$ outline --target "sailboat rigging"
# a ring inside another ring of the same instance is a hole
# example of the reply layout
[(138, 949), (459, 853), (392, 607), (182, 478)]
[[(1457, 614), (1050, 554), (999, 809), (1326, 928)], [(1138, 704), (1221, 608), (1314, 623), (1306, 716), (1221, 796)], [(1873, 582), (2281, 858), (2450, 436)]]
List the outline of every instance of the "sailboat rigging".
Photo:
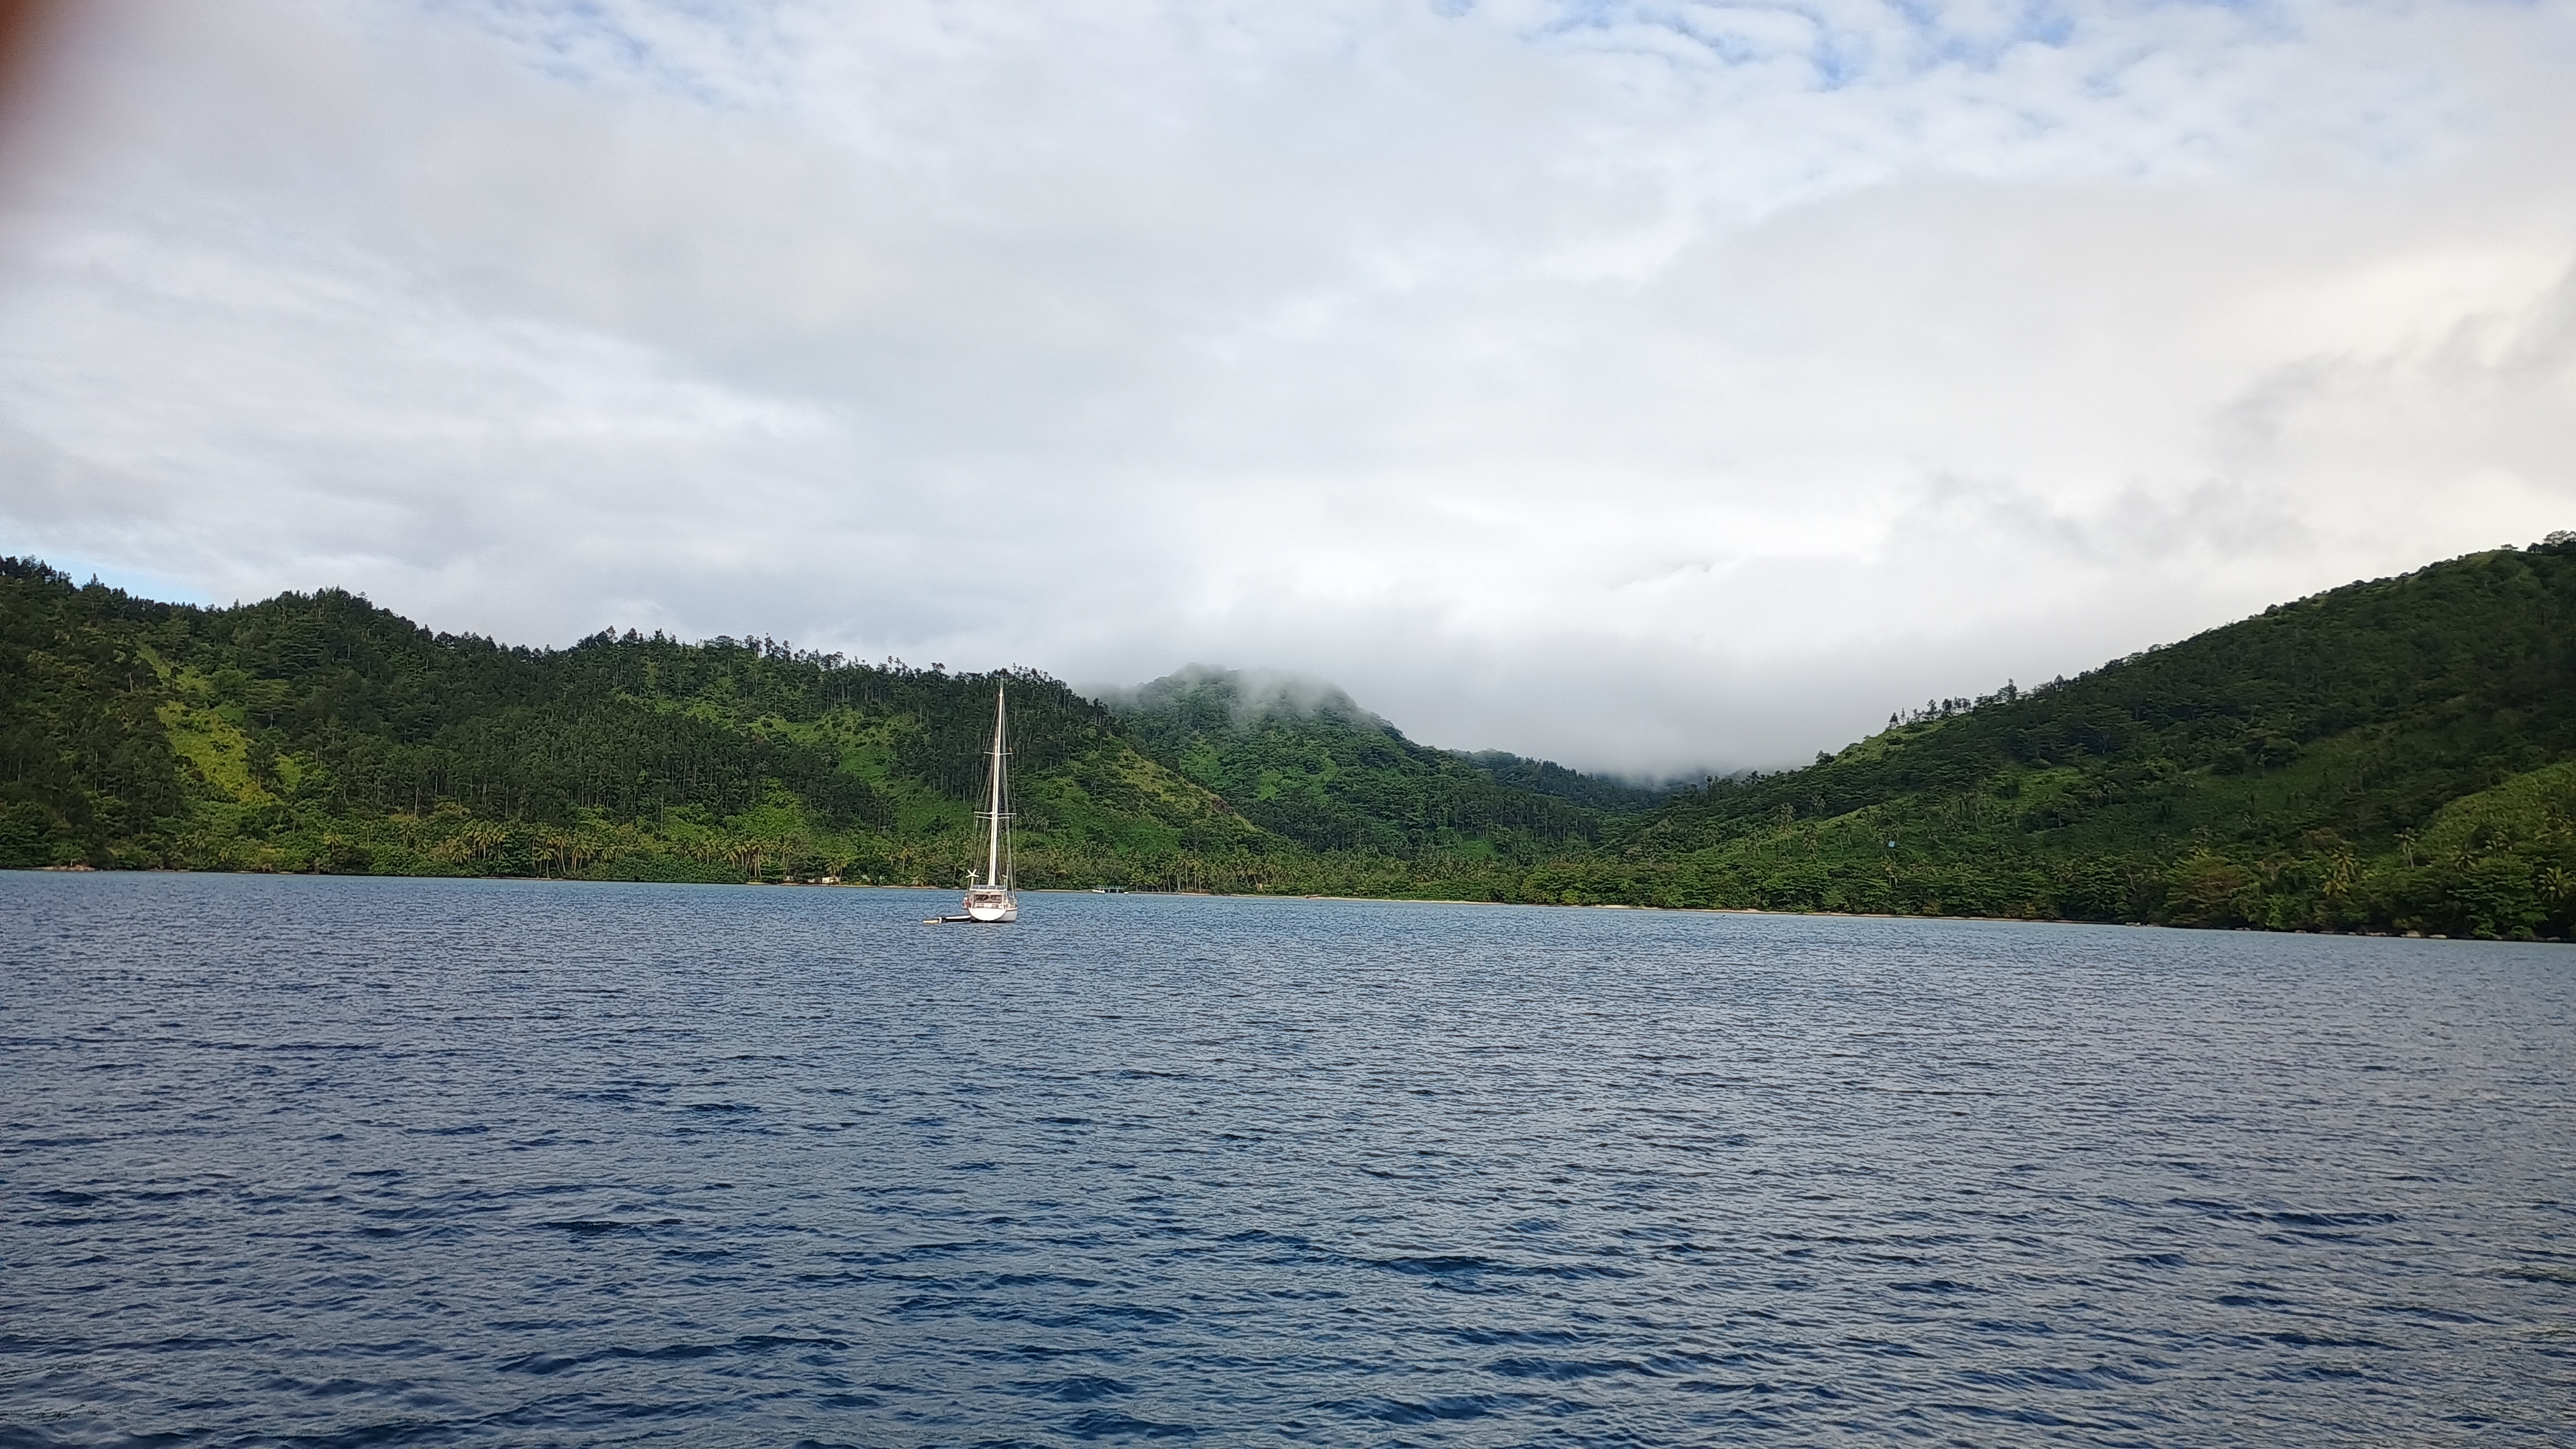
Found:
[(943, 919), (987, 923), (1006, 923), (1017, 921), (1015, 885), (1007, 785), (1007, 728), (1005, 688), (997, 683), (995, 726), (988, 767), (987, 808), (976, 816), (988, 825), (987, 859), (982, 873), (971, 873), (963, 904), (964, 914)]

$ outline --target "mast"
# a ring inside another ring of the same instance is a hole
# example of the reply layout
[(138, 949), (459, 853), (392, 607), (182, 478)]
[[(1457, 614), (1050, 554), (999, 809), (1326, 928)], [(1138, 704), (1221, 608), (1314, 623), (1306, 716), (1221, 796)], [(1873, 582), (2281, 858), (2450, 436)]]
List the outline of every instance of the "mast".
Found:
[(997, 684), (996, 709), (996, 725), (990, 765), (990, 832), (988, 840), (988, 863), (984, 881), (986, 888), (997, 888), (1000, 882), (1001, 823), (1004, 812), (1004, 733), (1005, 723), (1003, 685)]

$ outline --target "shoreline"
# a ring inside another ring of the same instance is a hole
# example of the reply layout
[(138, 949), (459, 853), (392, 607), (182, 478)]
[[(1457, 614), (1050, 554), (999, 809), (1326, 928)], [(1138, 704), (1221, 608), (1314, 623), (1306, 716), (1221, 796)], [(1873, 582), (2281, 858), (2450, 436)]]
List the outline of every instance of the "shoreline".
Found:
[[(2088, 926), (2105, 928), (2198, 931), (2287, 936), (2331, 936), (2371, 939), (2479, 942), (2484, 938), (2390, 931), (2277, 930), (2247, 926), (2198, 926), (2139, 921), (2098, 921), (2061, 918), (1768, 909), (1755, 907), (1692, 907), (1603, 902), (1502, 901), (1403, 896), (1359, 896), (1286, 893), (1180, 891), (1128, 888), (1114, 892), (1083, 887), (1027, 887), (1020, 893), (1043, 895), (1123, 895), (1240, 900), (1495, 907), (1648, 912), (1670, 914), (1769, 916), (1789, 918), (1979, 923), (2030, 926)], [(105, 869), (79, 862), (71, 865), (0, 867), (0, 872), (114, 875), (216, 876), (374, 880), (488, 881), (551, 885), (661, 885), (711, 889), (768, 888), (927, 892), (948, 892), (955, 887), (819, 881), (712, 881), (601, 880), (576, 877), (404, 874), (350, 874), (243, 870)], [(2566, 945), (2558, 937), (2523, 940), (2492, 938), (2493, 944)]]

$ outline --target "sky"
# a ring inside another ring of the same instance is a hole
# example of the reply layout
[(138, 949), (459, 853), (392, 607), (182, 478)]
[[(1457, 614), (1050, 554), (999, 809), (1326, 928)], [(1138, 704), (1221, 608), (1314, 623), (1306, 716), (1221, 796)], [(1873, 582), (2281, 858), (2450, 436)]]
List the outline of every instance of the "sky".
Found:
[(436, 628), (560, 646), (604, 627), (747, 636), (955, 670), (1030, 665), (1077, 684), (1133, 684), (1196, 662), (1330, 679), (1420, 740), (1645, 777), (1792, 764), (1875, 731), (1891, 710), (2079, 671), (2318, 590), (2576, 524), (2576, 3), (1712, 4), (1610, 0), (1084, 0), (1084, 4), (471, 0), (99, 1), (57, 14), (0, 115), (0, 547), (152, 595), (214, 603), (340, 585)]

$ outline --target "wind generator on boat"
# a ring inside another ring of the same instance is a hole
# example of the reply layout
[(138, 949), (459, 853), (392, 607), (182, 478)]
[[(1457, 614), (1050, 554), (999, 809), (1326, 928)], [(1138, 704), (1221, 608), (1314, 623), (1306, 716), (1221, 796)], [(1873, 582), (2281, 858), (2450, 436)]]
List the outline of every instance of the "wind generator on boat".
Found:
[(997, 683), (995, 729), (990, 753), (988, 809), (979, 815), (988, 822), (988, 852), (986, 866), (979, 878), (971, 874), (964, 900), (965, 919), (986, 923), (1016, 922), (1017, 914), (1010, 830), (1006, 823), (1013, 818), (1007, 804), (1007, 778), (1006, 711), (1004, 687)]

